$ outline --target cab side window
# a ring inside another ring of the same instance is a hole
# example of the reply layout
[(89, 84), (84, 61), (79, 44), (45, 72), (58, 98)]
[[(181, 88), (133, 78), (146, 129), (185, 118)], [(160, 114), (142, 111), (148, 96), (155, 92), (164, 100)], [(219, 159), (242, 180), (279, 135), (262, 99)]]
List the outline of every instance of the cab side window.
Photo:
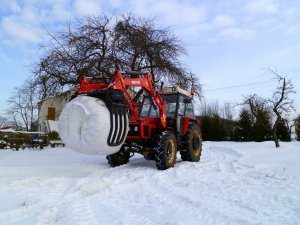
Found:
[(192, 103), (190, 102), (188, 103), (186, 103), (185, 108), (185, 115), (187, 115), (194, 116), (194, 112)]
[(179, 103), (178, 108), (178, 114), (179, 116), (183, 116), (185, 111), (185, 108), (184, 97), (180, 95)]

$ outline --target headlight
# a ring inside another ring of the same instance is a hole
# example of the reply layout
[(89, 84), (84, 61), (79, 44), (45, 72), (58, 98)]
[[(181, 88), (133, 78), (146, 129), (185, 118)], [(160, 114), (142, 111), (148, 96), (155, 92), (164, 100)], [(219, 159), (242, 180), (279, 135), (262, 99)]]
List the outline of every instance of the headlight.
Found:
[(138, 130), (138, 126), (135, 126), (134, 129), (135, 132), (139, 131)]

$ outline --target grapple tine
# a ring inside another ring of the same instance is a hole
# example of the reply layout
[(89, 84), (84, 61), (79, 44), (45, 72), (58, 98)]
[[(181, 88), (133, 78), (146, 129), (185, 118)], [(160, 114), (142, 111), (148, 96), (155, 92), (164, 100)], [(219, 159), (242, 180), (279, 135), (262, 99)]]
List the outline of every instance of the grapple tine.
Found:
[(116, 142), (120, 142), (120, 137), (121, 139), (122, 134), (124, 131), (124, 126), (123, 122), (124, 122), (123, 120), (122, 109), (118, 108), (117, 111), (118, 111), (119, 125), (119, 131), (117, 135)]
[(123, 123), (124, 125), (122, 134), (120, 138), (120, 142), (123, 142), (126, 137), (126, 133), (127, 135), (129, 125), (128, 124), (128, 114), (127, 116), (126, 111), (122, 116)]
[(110, 113), (110, 126), (111, 124), (110, 128), (109, 137), (108, 135), (107, 143), (110, 147), (112, 142), (113, 144), (113, 135), (115, 131), (116, 127), (115, 119), (115, 115), (112, 113)]
[(109, 137), (108, 138), (108, 145), (111, 146), (116, 146), (121, 144), (126, 136), (127, 132), (127, 122), (128, 124), (127, 115), (127, 109), (125, 108), (121, 105), (113, 103), (112, 105), (111, 112), (111, 124), (112, 124)]

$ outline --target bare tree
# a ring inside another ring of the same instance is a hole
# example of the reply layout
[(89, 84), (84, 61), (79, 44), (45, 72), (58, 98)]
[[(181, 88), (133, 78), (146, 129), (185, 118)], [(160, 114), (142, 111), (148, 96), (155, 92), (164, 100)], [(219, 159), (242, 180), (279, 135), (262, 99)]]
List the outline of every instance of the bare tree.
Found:
[(189, 69), (185, 68), (179, 59), (180, 55), (187, 54), (183, 44), (173, 33), (169, 28), (157, 28), (153, 20), (152, 19), (136, 18), (131, 15), (122, 17), (124, 18), (116, 24), (114, 32), (114, 45), (116, 57), (120, 62), (120, 64), (132, 70), (148, 70), (155, 76), (155, 80), (167, 79), (170, 83), (174, 83), (186, 88), (193, 82), (198, 84), (193, 78), (193, 74), (189, 73)]
[(284, 76), (278, 74), (276, 70), (269, 69), (269, 72), (273, 74), (278, 82), (278, 85), (276, 89), (273, 93), (273, 96), (269, 100), (272, 106), (272, 110), (276, 116), (276, 120), (275, 121), (272, 129), (273, 133), (273, 137), (275, 144), (276, 147), (280, 147), (278, 138), (276, 133), (278, 124), (283, 118), (282, 118), (284, 114), (288, 114), (290, 111), (295, 110), (293, 102), (295, 100), (291, 99), (290, 95), (295, 93), (295, 91), (292, 83), (291, 80), (287, 80)]
[(223, 116), (223, 120), (222, 120), (224, 128), (226, 135), (226, 139), (228, 140), (232, 140), (234, 138), (235, 122), (233, 120), (233, 109), (232, 105), (228, 102), (225, 102), (223, 107), (222, 110)]
[(270, 107), (268, 104), (268, 100), (264, 98), (260, 97), (255, 94), (254, 94), (244, 97), (244, 101), (241, 105), (247, 106), (247, 107), (251, 113), (252, 117), (254, 118), (253, 125), (253, 140), (256, 141), (261, 141), (270, 140), (272, 134), (271, 129), (271, 122), (272, 116)]
[(11, 97), (7, 100), (8, 104), (7, 114), (10, 119), (13, 120), (16, 125), (17, 125), (20, 120), (22, 121), (27, 130), (27, 131), (31, 129), (31, 125), (37, 118), (37, 95), (35, 89), (35, 88), (30, 82), (26, 82), (23, 86), (15, 88), (15, 90)]
[(198, 92), (200, 91), (200, 86), (194, 75), (180, 62), (179, 57), (185, 53), (184, 44), (174, 35), (170, 29), (159, 29), (151, 19), (138, 18), (131, 15), (120, 17), (122, 19), (104, 16), (90, 16), (82, 19), (74, 26), (69, 25), (67, 31), (54, 35), (49, 33), (51, 40), (50, 45), (42, 47), (43, 55), (38, 62), (33, 65), (33, 71), (35, 75), (35, 82), (39, 88), (41, 99), (61, 93), (64, 89), (77, 84), (79, 76), (83, 75), (96, 76), (111, 77), (111, 73), (115, 70), (117, 65), (124, 70), (150, 70), (155, 76), (156, 80), (161, 79), (170, 83), (182, 85), (186, 88), (193, 84)]
[(300, 114), (295, 120), (295, 124), (294, 122), (295, 126), (295, 131), (297, 138), (298, 141), (300, 141)]
[(217, 100), (210, 102), (209, 103), (205, 101), (202, 101), (200, 107), (200, 116), (209, 116), (207, 117), (219, 116), (220, 118), (220, 109), (219, 104)]
[(233, 110), (232, 106), (229, 102), (225, 102), (224, 105), (224, 107), (222, 111), (223, 111), (223, 118), (229, 120), (233, 120)]
[(0, 116), (0, 128), (4, 127), (8, 125), (9, 125), (9, 121), (7, 117)]
[(251, 114), (255, 117), (253, 118), (257, 118), (259, 112), (262, 111), (270, 111), (268, 104), (268, 100), (258, 96), (256, 94), (252, 94), (245, 97), (244, 98), (244, 102), (240, 105), (247, 105), (249, 108), (251, 112)]
[(35, 82), (39, 89), (41, 99), (61, 93), (64, 88), (77, 85), (79, 76), (83, 75), (87, 75), (91, 76), (96, 75), (110, 76), (110, 71), (115, 63), (112, 54), (112, 34), (109, 25), (112, 19), (105, 16), (100, 17), (87, 17), (83, 20), (78, 22), (73, 29), (69, 23), (67, 31), (54, 35), (48, 32), (50, 39), (48, 46), (42, 46), (43, 56), (33, 66), (33, 72), (35, 76)]

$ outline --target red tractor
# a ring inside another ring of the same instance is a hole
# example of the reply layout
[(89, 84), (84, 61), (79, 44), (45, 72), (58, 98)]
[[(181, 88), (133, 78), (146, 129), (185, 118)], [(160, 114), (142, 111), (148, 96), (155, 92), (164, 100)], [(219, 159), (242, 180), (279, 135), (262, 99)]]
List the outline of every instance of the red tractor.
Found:
[[(198, 162), (200, 159), (202, 146), (201, 133), (198, 120), (194, 116), (192, 101), (193, 93), (184, 90), (177, 86), (165, 88), (161, 85), (160, 89), (155, 88), (152, 75), (148, 72), (122, 72), (117, 70), (114, 75), (112, 81), (82, 76), (80, 87), (74, 97), (78, 95), (85, 95), (98, 98), (104, 101), (110, 112), (110, 122), (111, 126), (107, 142), (108, 146), (115, 146), (124, 142), (119, 152), (107, 156), (108, 163), (113, 167), (126, 164), (134, 153), (140, 153), (148, 160), (155, 160), (157, 168), (163, 170), (175, 166), (177, 151), (181, 153), (181, 159), (185, 161)], [(129, 126), (129, 130), (125, 129)]]

